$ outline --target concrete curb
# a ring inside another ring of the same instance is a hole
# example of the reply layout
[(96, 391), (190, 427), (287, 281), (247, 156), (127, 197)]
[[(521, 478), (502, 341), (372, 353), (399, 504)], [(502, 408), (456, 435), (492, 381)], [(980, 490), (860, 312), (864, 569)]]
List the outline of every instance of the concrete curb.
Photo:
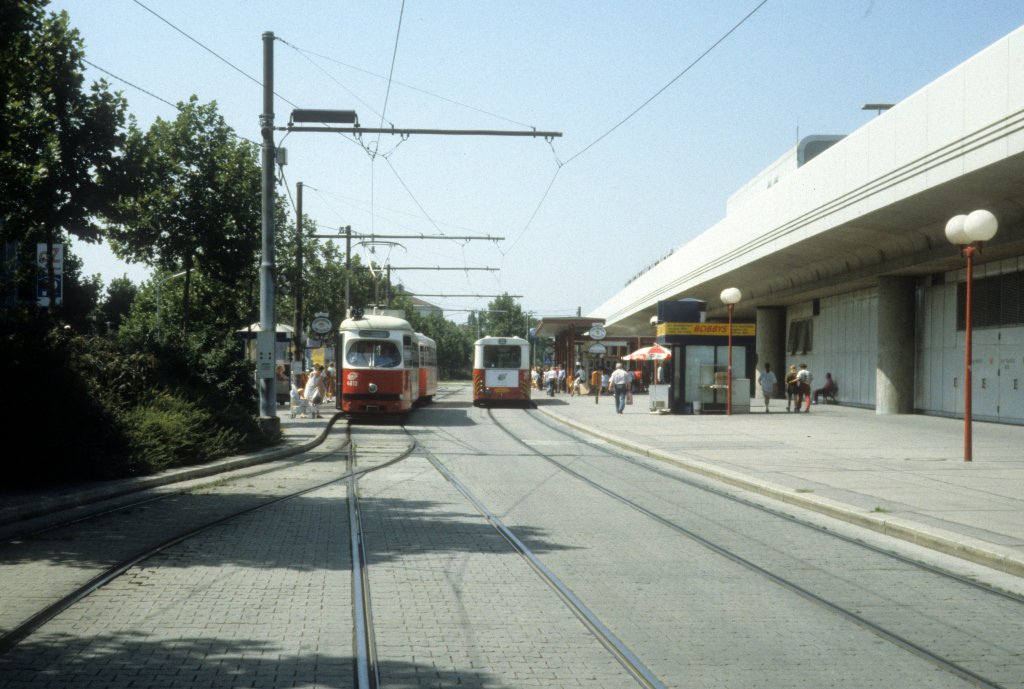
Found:
[(1024, 577), (1024, 560), (1015, 551), (950, 531), (922, 525), (905, 519), (864, 512), (828, 498), (797, 492), (790, 488), (759, 479), (755, 479), (735, 471), (718, 467), (614, 436), (537, 405), (536, 410), (577, 430), (599, 438), (611, 444), (650, 458), (668, 462), (692, 472), (796, 506), (811, 510), (834, 518), (924, 547), (1017, 576)]
[(273, 448), (216, 461), (208, 464), (169, 470), (153, 475), (114, 481), (91, 489), (77, 491), (71, 486), (68, 493), (38, 498), (30, 508), (22, 509), (15, 507), (0, 509), (0, 527), (43, 516), (57, 511), (79, 507), (104, 500), (171, 484), (198, 479), (281, 459), (313, 449), (324, 441), (335, 423), (344, 416), (339, 413), (329, 418), (323, 430), (311, 440), (301, 444), (289, 445), (285, 435), (285, 446)]

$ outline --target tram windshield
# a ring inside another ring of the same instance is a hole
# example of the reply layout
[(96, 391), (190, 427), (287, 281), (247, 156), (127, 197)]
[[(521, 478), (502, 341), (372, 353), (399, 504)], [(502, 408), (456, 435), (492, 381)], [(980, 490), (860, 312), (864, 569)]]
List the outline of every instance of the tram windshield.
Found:
[(386, 368), (393, 368), (401, 365), (401, 357), (398, 347), (394, 342), (387, 341), (359, 340), (352, 344), (348, 351), (346, 359), (349, 365), (357, 367)]
[(522, 347), (518, 345), (485, 345), (483, 348), (483, 364), (485, 368), (517, 369), (521, 367), (522, 359)]

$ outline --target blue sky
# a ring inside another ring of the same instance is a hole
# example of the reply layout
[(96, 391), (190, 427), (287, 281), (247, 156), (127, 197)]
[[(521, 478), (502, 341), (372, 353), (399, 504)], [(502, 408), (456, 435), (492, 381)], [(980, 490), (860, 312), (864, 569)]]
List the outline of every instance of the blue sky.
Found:
[[(261, 0), (60, 0), (49, 9), (66, 10), (85, 41), (88, 61), (168, 101), (213, 100), (240, 135), (259, 140), (263, 31), (275, 32), (275, 92), (302, 108), (356, 109), (363, 126), (454, 129), (561, 130), (561, 139), (364, 136), (362, 143), (330, 134), (292, 134), (278, 143), (289, 150), (285, 178), (294, 197), (296, 181), (305, 184), (304, 212), (326, 228), (351, 225), (356, 233), (503, 236), (503, 241), (402, 240), (400, 247), (378, 247), (368, 258), (401, 266), (490, 267), (501, 271), (395, 271), (393, 278), (419, 294), (517, 294), (525, 310), (541, 315), (587, 314), (621, 289), (630, 276), (723, 218), (729, 195), (808, 134), (849, 134), (876, 115), (862, 110), (863, 103), (900, 101), (1024, 23), (1024, 5), (1018, 0), (682, 0), (670, 2), (414, 0), (268, 2)], [(176, 114), (167, 103), (89, 67), (87, 79), (106, 78), (125, 95), (141, 127)], [(76, 246), (88, 274), (100, 273), (106, 282), (125, 273), (138, 282), (148, 277), (147, 268), (120, 264), (102, 249)], [(489, 298), (424, 297), (463, 322), (467, 310), (486, 307)], [(292, 106), (278, 98), (274, 124), (285, 125)], [(671, 85), (619, 127), (619, 123), (675, 79)], [(703, 58), (697, 59), (750, 14), (748, 19)]]

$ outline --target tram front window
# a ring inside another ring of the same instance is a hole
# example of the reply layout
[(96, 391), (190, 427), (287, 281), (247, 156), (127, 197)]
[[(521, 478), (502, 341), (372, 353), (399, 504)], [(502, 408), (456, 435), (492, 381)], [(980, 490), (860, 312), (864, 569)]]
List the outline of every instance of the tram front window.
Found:
[(483, 353), (483, 362), (485, 368), (517, 369), (521, 367), (521, 359), (522, 348), (517, 345), (485, 345)]
[(357, 367), (390, 368), (397, 367), (401, 362), (401, 356), (395, 343), (388, 341), (374, 341), (363, 340), (355, 342), (349, 349), (346, 358), (349, 365)]

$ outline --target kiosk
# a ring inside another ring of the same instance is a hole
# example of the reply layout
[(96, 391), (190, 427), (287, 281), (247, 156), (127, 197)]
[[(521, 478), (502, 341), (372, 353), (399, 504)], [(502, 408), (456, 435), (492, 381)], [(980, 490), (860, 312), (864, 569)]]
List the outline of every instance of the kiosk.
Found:
[[(668, 364), (668, 405), (671, 412), (689, 414), (725, 413), (728, 393), (728, 353), (729, 324), (724, 322), (706, 322), (707, 302), (695, 299), (658, 302), (657, 331), (657, 342), (673, 352)], [(733, 414), (749, 412), (755, 348), (755, 323), (732, 323), (733, 358), (732, 409)]]

